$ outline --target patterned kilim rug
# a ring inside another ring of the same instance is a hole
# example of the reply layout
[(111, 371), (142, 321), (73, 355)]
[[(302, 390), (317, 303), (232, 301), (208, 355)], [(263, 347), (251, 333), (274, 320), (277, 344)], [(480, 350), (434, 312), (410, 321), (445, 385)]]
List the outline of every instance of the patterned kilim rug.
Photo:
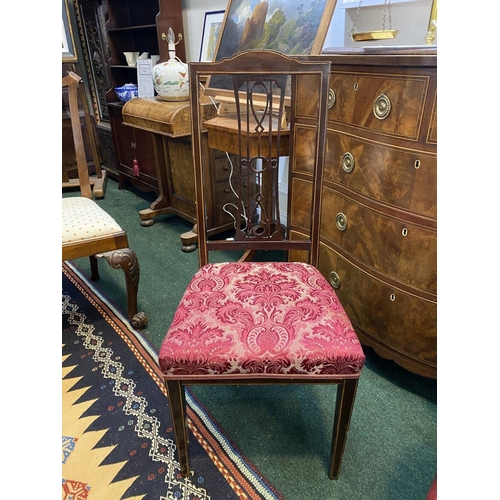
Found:
[(222, 433), (206, 411), (187, 392), (192, 474), (187, 480), (181, 476), (166, 394), (157, 366), (155, 350), (140, 332), (131, 328), (122, 313), (101, 294), (96, 287), (70, 265), (62, 263), (62, 400), (63, 418), (62, 441), (62, 498), (67, 500), (102, 499), (212, 500), (245, 498), (252, 499), (283, 499), (275, 490)]

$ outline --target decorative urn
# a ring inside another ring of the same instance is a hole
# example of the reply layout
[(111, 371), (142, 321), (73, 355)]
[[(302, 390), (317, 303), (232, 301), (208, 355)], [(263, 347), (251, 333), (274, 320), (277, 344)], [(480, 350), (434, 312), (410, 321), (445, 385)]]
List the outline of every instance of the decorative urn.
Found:
[[(169, 27), (167, 37), (163, 33), (162, 38), (167, 41), (169, 52), (169, 60), (165, 62), (161, 62), (154, 66), (152, 70), (152, 77), (155, 89), (160, 99), (167, 101), (184, 101), (189, 99), (189, 84), (188, 65), (184, 63), (176, 56), (175, 49), (175, 36), (172, 28)], [(179, 34), (179, 41), (182, 40), (182, 35)]]

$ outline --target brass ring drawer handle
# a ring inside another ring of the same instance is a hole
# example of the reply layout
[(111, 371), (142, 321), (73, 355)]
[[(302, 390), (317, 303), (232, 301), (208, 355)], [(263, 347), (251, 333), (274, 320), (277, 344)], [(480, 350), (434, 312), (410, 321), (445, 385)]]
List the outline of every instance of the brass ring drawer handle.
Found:
[(341, 212), (339, 212), (336, 216), (336, 224), (337, 228), (341, 231), (345, 231), (347, 227), (347, 217)]
[(354, 168), (355, 164), (355, 160), (353, 155), (349, 152), (345, 152), (342, 158), (341, 164), (343, 169), (346, 173), (351, 173)]
[(337, 289), (340, 287), (341, 281), (340, 276), (335, 271), (331, 271), (329, 275), (329, 281), (333, 288)]
[(386, 119), (389, 115), (392, 107), (390, 99), (385, 95), (381, 93), (376, 99), (373, 105), (373, 112), (376, 118), (380, 120)]
[(335, 104), (336, 100), (336, 95), (334, 91), (335, 90), (329, 89), (328, 96), (328, 109), (332, 109)]

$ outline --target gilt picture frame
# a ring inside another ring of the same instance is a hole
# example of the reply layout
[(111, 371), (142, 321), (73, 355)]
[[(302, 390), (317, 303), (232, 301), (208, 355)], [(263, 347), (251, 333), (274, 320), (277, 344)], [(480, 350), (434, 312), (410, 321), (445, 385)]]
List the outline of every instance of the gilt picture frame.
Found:
[[(229, 0), (216, 49), (214, 61), (218, 61), (226, 57), (230, 57), (245, 50), (256, 49), (276, 50), (287, 55), (320, 55), (329, 28), (337, 0)], [(214, 95), (229, 95), (223, 78), (213, 75), (207, 83), (207, 93)]]
[(76, 62), (77, 60), (73, 33), (70, 21), (69, 12), (67, 2), (67, 0), (62, 0), (62, 63), (71, 62)]
[(199, 59), (200, 62), (211, 62), (214, 58), (218, 40), (221, 32), (225, 12), (223, 9), (218, 11), (205, 12), (204, 24), (201, 43)]

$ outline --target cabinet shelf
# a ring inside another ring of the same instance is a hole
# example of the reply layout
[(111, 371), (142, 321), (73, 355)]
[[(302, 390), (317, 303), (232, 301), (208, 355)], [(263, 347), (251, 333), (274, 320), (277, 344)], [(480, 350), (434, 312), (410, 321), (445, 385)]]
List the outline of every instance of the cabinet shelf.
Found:
[(128, 32), (153, 29), (156, 33), (156, 24), (146, 24), (144, 25), (130, 26), (124, 27), (112, 28), (108, 28), (108, 34)]
[(124, 70), (137, 70), (137, 66), (131, 66), (118, 64), (114, 64), (109, 66), (113, 71), (113, 69)]

